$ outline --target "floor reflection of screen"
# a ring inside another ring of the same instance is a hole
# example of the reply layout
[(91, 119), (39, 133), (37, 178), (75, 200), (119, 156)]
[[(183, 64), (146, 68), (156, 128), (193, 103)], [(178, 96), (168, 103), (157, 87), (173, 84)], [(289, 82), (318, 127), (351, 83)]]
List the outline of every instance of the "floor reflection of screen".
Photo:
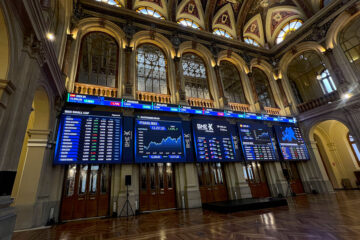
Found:
[(182, 125), (180, 121), (168, 121), (145, 119), (136, 119), (136, 162), (180, 162), (184, 160), (183, 136), (182, 131)]
[(275, 129), (278, 140), (280, 147), (284, 160), (308, 160), (309, 156), (307, 148), (301, 134), (301, 132), (299, 128), (294, 126), (275, 126)]

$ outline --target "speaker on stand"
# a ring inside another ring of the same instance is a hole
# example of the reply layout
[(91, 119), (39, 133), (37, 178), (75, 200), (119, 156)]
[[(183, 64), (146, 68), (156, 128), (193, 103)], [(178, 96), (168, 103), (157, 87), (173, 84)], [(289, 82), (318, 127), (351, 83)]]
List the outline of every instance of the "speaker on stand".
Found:
[(131, 175), (126, 175), (125, 178), (125, 184), (127, 189), (126, 196), (126, 200), (120, 212), (120, 216), (122, 216), (122, 214), (126, 207), (126, 216), (128, 219), (129, 213), (129, 208), (131, 211), (131, 216), (133, 216), (135, 215), (130, 203), (129, 198), (129, 194), (128, 189), (131, 184)]

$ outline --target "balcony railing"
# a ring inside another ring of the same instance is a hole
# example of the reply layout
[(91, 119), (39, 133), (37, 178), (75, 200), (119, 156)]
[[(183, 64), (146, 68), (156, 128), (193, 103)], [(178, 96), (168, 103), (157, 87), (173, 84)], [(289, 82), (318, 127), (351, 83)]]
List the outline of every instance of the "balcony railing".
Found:
[(74, 86), (74, 93), (80, 94), (91, 95), (101, 96), (110, 97), (117, 97), (117, 95), (118, 89), (116, 88), (107, 87), (103, 86), (87, 84), (82, 83), (78, 83), (76, 82)]
[(195, 98), (189, 97), (191, 98), (187, 98), (187, 101), (190, 106), (202, 107), (209, 108), (214, 108), (214, 101), (209, 99)]
[(327, 104), (330, 102), (336, 101), (340, 99), (340, 96), (338, 92), (337, 91), (333, 91), (335, 92), (332, 92), (319, 98), (300, 104), (297, 107), (299, 112), (302, 113), (316, 108)]
[(233, 111), (249, 112), (250, 112), (250, 105), (246, 104), (243, 104), (230, 102), (228, 104)]
[(143, 101), (147, 101), (163, 103), (171, 103), (171, 100), (170, 95), (166, 94), (160, 94), (156, 93), (148, 92), (137, 91), (137, 99)]
[(280, 115), (280, 113), (281, 109), (277, 108), (268, 107), (264, 107), (264, 111), (265, 110), (267, 114), (272, 115)]

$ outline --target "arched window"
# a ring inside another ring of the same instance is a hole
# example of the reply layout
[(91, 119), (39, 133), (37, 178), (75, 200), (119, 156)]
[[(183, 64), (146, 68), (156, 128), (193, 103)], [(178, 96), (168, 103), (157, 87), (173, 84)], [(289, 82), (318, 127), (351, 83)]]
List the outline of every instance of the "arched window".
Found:
[(98, 2), (103, 2), (108, 4), (111, 5), (119, 7), (121, 7), (120, 1), (116, 0), (95, 0)]
[(229, 102), (238, 103), (246, 103), (246, 101), (240, 76), (240, 75), (235, 65), (228, 61), (221, 61), (219, 66), (221, 78), (223, 83), (225, 96)]
[(258, 97), (258, 101), (260, 102), (262, 106), (267, 107), (276, 107), (275, 101), (274, 101), (270, 84), (266, 75), (263, 71), (257, 68), (254, 68), (252, 72), (253, 72), (253, 79), (256, 92)]
[(351, 63), (352, 67), (355, 71), (358, 76), (360, 75), (360, 21), (360, 17), (359, 17), (353, 21), (341, 32), (339, 40), (341, 46), (349, 62)]
[(138, 91), (149, 92), (164, 94), (168, 94), (167, 87), (167, 63), (165, 55), (161, 49), (154, 45), (150, 44), (144, 44), (137, 48), (137, 75)]
[(287, 70), (287, 74), (290, 82), (293, 82), (293, 88), (295, 96), (298, 95), (297, 100), (298, 104), (320, 98), (324, 95), (336, 90), (336, 87), (333, 81), (320, 56), (317, 52), (313, 51), (305, 51), (293, 59), (290, 63)]
[(198, 56), (192, 53), (185, 53), (182, 57), (183, 76), (185, 81), (185, 88), (186, 96), (189, 97), (199, 98), (206, 99), (210, 99), (210, 95), (209, 90), (207, 76), (207, 70), (204, 61)]
[(215, 28), (213, 31), (214, 34), (217, 35), (227, 38), (231, 39), (233, 38), (230, 33), (229, 33), (223, 29), (219, 28)]
[(136, 12), (146, 15), (147, 15), (160, 19), (165, 19), (164, 16), (154, 9), (150, 7), (138, 7), (140, 8), (136, 9)]
[(336, 90), (336, 87), (330, 75), (328, 70), (326, 69), (325, 68), (317, 77), (317, 78), (319, 81), (322, 88), (324, 94), (328, 94)]
[(276, 39), (276, 43), (278, 44), (282, 42), (289, 34), (295, 31), (302, 26), (303, 22), (302, 20), (298, 19), (294, 19), (284, 25), (281, 29)]
[(245, 43), (255, 46), (260, 47), (260, 44), (254, 39), (249, 37), (245, 37), (244, 40)]
[(79, 68), (77, 80), (79, 83), (83, 83), (96, 85), (100, 85), (110, 87), (116, 87), (117, 79), (118, 53), (118, 46), (115, 40), (110, 35), (100, 32), (93, 32), (88, 34), (83, 37), (81, 47), (79, 59)]
[(198, 24), (192, 20), (183, 18), (182, 18), (178, 20), (177, 23), (187, 27), (190, 27), (196, 29), (201, 29), (199, 25), (200, 24)]
[(349, 132), (348, 134), (348, 140), (351, 147), (354, 155), (357, 161), (360, 167), (360, 152), (358, 147), (353, 137)]

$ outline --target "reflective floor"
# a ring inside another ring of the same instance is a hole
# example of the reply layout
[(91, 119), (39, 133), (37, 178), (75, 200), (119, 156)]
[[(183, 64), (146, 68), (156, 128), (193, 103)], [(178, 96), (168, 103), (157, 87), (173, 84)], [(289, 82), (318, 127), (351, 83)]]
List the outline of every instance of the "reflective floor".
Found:
[(332, 194), (298, 196), (289, 200), (289, 207), (281, 207), (270, 209), (234, 213), (230, 214), (220, 214), (200, 209), (182, 210), (144, 214), (131, 218), (127, 222), (126, 218), (113, 218), (71, 222), (51, 227), (53, 228), (15, 233), (13, 239), (18, 240), (33, 239), (31, 240), (55, 239), (68, 240), (66, 239), (89, 240), (128, 239), (183, 239), (224, 239), (228, 240), (237, 239), (354, 239), (360, 239), (360, 191), (343, 191)]

